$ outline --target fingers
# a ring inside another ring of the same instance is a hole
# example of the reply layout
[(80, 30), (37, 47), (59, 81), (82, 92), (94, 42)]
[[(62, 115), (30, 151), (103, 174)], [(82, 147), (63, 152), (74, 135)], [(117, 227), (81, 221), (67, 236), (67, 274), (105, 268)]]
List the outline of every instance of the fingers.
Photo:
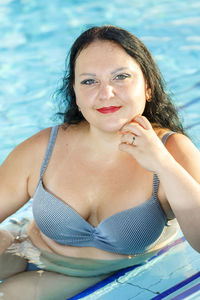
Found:
[(138, 123), (140, 125), (145, 129), (147, 130), (152, 128), (151, 124), (146, 117), (139, 115), (137, 116), (132, 120)]
[[(145, 117), (140, 116), (136, 116), (132, 121), (124, 126), (120, 131), (122, 135), (121, 140), (122, 145), (124, 143), (132, 146), (136, 146), (136, 137), (137, 139), (140, 137), (150, 128), (151, 128), (151, 124), (149, 122)], [(150, 126), (148, 125), (150, 124)]]
[(150, 123), (147, 119), (148, 118), (138, 115), (131, 122), (126, 124), (120, 131), (121, 135), (121, 139), (120, 150), (130, 153), (133, 149), (134, 148), (140, 147), (149, 139), (147, 138), (151, 136), (151, 131), (153, 131), (153, 129)]
[(121, 143), (119, 146), (119, 150), (122, 150), (120, 151), (126, 152), (132, 155), (133, 157), (134, 154), (133, 147), (134, 149), (133, 145), (128, 144), (124, 143)]
[(137, 136), (139, 136), (145, 131), (143, 130), (148, 130), (152, 128), (151, 124), (150, 123), (147, 119), (146, 117), (140, 116), (136, 116), (131, 122), (127, 124), (123, 127), (122, 126), (121, 133), (123, 134), (127, 132), (130, 132)]
[(131, 133), (127, 133), (123, 135), (122, 135), (121, 139), (121, 143), (125, 143), (130, 145), (135, 146), (136, 136)]

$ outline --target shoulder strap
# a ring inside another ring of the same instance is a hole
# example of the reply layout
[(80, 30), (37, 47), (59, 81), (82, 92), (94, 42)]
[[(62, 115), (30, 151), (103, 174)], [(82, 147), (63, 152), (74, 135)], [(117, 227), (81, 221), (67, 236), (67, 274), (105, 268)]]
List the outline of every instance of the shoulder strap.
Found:
[[(154, 173), (153, 180), (153, 194), (156, 195), (157, 195), (157, 193), (159, 185), (159, 179), (156, 173)], [(168, 132), (165, 134), (164, 135), (162, 138), (162, 141), (165, 146), (167, 140), (169, 136), (175, 133), (176, 132), (171, 131), (169, 132)]]
[(153, 175), (153, 195), (156, 196), (158, 191), (159, 183), (159, 178), (157, 174), (155, 172)]
[(162, 138), (162, 141), (164, 145), (165, 145), (168, 138), (170, 136), (176, 132), (171, 131), (169, 132), (168, 132), (165, 134), (164, 135)]
[(51, 133), (49, 139), (47, 148), (43, 161), (40, 172), (40, 178), (41, 180), (43, 176), (47, 167), (48, 163), (52, 153), (55, 143), (58, 131), (59, 125), (55, 125), (57, 126), (52, 127)]

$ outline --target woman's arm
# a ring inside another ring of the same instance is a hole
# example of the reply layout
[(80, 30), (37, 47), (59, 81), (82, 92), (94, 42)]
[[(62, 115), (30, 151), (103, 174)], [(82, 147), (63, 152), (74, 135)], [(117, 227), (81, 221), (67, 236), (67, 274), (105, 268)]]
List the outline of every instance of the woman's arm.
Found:
[[(15, 212), (27, 202), (31, 198), (31, 194), (30, 190), (34, 190), (36, 186), (39, 179), (40, 170), (45, 151), (47, 146), (51, 128), (47, 128), (39, 132), (35, 135), (26, 140), (15, 148), (0, 167), (0, 223), (4, 220), (9, 216)], [(34, 186), (30, 186), (30, 179), (34, 177), (35, 178), (34, 182)]]
[(179, 134), (175, 134), (170, 136), (167, 142), (166, 147), (171, 154), (161, 161), (160, 167), (156, 171), (159, 176), (160, 181), (165, 193), (167, 199), (173, 211), (186, 238), (193, 248), (199, 252), (200, 252), (200, 153), (198, 150), (186, 136)]
[[(4, 162), (0, 167), (0, 223), (10, 215), (19, 209), (25, 203), (30, 199), (27, 189), (28, 173), (28, 166), (25, 165), (26, 159), (26, 150), (27, 146), (23, 143), (16, 147), (10, 154)], [(0, 230), (0, 255), (13, 243), (14, 237), (12, 234), (5, 230)]]
[(28, 193), (27, 184), (30, 171), (29, 167), (30, 163), (28, 164), (27, 156), (27, 152), (28, 148), (27, 141), (18, 146), (12, 151), (4, 162), (0, 167), (0, 223), (10, 215), (15, 212), (28, 201), (30, 197)]
[[(187, 137), (181, 134), (175, 134), (170, 136), (165, 147), (157, 136), (148, 120), (145, 117), (139, 116), (134, 119), (132, 123), (125, 125), (123, 129), (122, 142), (119, 147), (119, 149), (130, 154), (145, 168), (157, 173), (159, 177), (167, 199), (173, 211), (186, 238), (194, 249), (200, 252), (200, 169), (200, 153), (198, 150)], [(136, 136), (134, 146), (129, 144), (132, 135)]]

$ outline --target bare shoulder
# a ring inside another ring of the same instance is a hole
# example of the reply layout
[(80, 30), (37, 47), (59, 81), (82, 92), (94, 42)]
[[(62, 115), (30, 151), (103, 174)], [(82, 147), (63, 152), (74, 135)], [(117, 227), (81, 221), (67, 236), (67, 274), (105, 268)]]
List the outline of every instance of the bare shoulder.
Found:
[(199, 170), (200, 162), (200, 152), (198, 149), (187, 136), (184, 135), (179, 133), (174, 133), (168, 138), (166, 143), (166, 147), (171, 154), (179, 164), (199, 182), (200, 182), (200, 174)]
[[(168, 138), (165, 145), (167, 149), (177, 162), (193, 177), (196, 181), (200, 183), (200, 174), (199, 170), (200, 162), (200, 152), (188, 137), (182, 134), (178, 133), (172, 133)], [(175, 218), (174, 214), (172, 210), (166, 197), (162, 187), (160, 183), (158, 194), (159, 194), (160, 201), (168, 217), (168, 219), (172, 219)], [(165, 134), (169, 132), (171, 132), (167, 129), (161, 129), (156, 131), (157, 135), (161, 140)]]
[(49, 128), (39, 132), (33, 136), (16, 146), (12, 152), (8, 156), (0, 167), (0, 222), (13, 213), (29, 200), (31, 195), (28, 183), (31, 176), (33, 177), (33, 174), (36, 174), (35, 178), (38, 180), (39, 175), (39, 170), (40, 166), (48, 141), (49, 136), (51, 129)]
[(48, 143), (49, 135), (50, 137), (51, 128), (46, 128), (32, 136), (27, 139), (18, 145), (17, 145), (13, 151), (13, 155), (17, 156), (18, 157), (23, 156), (24, 159), (26, 159), (27, 154), (30, 158), (30, 154), (33, 158), (36, 155), (40, 155), (40, 153), (42, 153), (46, 147)]
[(53, 127), (48, 127), (50, 128), (46, 128), (38, 132), (34, 135), (30, 137), (21, 144), (20, 143), (19, 147), (23, 147), (25, 149), (27, 148), (35, 150), (36, 149), (42, 151), (44, 147), (45, 148), (46, 148), (52, 128)]
[(38, 144), (39, 143), (46, 143), (48, 141), (52, 128), (53, 127), (48, 127), (50, 128), (46, 128), (38, 132), (32, 136), (30, 137), (20, 144), (20, 145), (29, 146), (33, 146)]
[(5, 172), (6, 171), (15, 173), (15, 169), (19, 173), (24, 175), (24, 176), (28, 177), (30, 173), (30, 170), (35, 163), (40, 159), (44, 153), (45, 149), (47, 145), (51, 129), (52, 128), (47, 128), (37, 133), (31, 137), (27, 139), (15, 147), (12, 152), (11, 152), (3, 163), (1, 167), (1, 170)]
[[(39, 162), (39, 165), (41, 165), (41, 160), (43, 160), (47, 147), (52, 128), (53, 127), (49, 127), (38, 132), (34, 135), (27, 139), (16, 147), (13, 152), (18, 152), (20, 156), (22, 155), (25, 159), (30, 160), (31, 157), (31, 161), (35, 160), (35, 162)], [(59, 127), (58, 134), (56, 140), (56, 146), (55, 144), (56, 149), (60, 147), (61, 149), (65, 143), (66, 142), (68, 142), (68, 140), (73, 141), (74, 136), (78, 136), (80, 130), (79, 130), (78, 126), (65, 124), (61, 124)]]

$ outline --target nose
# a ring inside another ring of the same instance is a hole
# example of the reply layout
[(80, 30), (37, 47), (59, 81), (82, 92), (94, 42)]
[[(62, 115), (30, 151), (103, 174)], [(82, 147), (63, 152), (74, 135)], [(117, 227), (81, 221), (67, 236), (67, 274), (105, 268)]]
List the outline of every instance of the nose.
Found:
[(101, 83), (99, 93), (99, 98), (102, 100), (106, 100), (112, 98), (114, 95), (114, 89), (112, 85), (107, 83)]

